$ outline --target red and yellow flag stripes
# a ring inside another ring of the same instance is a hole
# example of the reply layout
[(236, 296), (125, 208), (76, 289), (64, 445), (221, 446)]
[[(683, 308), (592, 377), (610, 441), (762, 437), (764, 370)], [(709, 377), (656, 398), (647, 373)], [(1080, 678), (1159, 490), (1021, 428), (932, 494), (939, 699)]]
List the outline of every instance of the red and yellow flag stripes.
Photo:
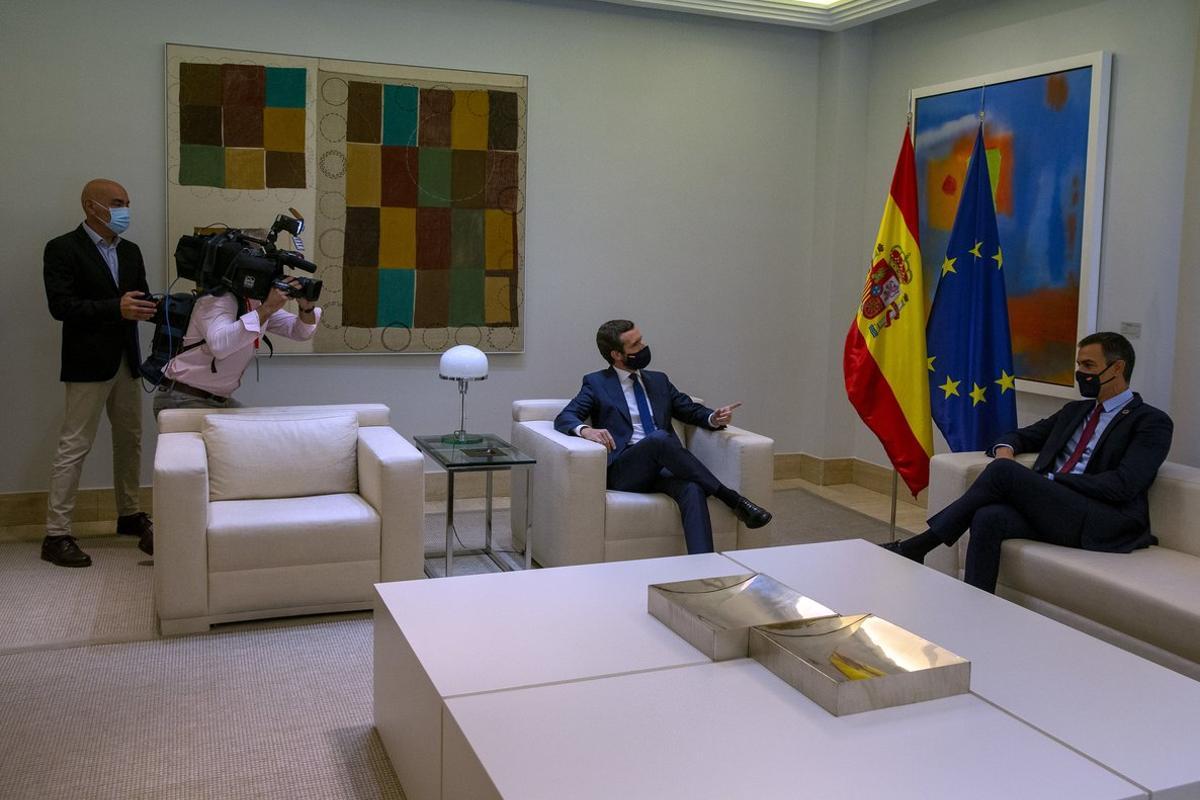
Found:
[(914, 151), (907, 128), (871, 258), (871, 264), (857, 313), (846, 338), (843, 357), (844, 380), (849, 399), (862, 419), (881, 441), (890, 460), (914, 496), (928, 485), (929, 462), (932, 452), (932, 431), (927, 370), (925, 297), (919, 241), (917, 190)]

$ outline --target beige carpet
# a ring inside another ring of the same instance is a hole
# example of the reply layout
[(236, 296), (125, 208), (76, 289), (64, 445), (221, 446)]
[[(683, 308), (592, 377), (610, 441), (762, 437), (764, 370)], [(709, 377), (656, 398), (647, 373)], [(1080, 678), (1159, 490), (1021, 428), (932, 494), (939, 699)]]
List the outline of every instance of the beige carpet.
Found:
[[(0, 543), (0, 728), (0, 798), (192, 799), (403, 798), (371, 722), (372, 635), (368, 613), (217, 626), (211, 634), (158, 640), (152, 610), (152, 563), (128, 539), (109, 536), (80, 540), (95, 562), (91, 568), (70, 570), (40, 562), (37, 542)], [(887, 525), (799, 489), (774, 493), (772, 540), (780, 544), (860, 537), (882, 542), (888, 535)], [(470, 548), (483, 542), (483, 513), (457, 513), (460, 544)], [(440, 549), (444, 542), (444, 515), (426, 515), (426, 551)], [(455, 574), (498, 569), (483, 557), (456, 558)], [(508, 510), (496, 511), (496, 548), (509, 549)]]
[(92, 567), (77, 569), (62, 568), (40, 560), (40, 543), (24, 542), (0, 543), (0, 654), (51, 647), (69, 647), (83, 644), (146, 640), (156, 637), (152, 595), (153, 570), (151, 559), (136, 548), (136, 538), (114, 536), (80, 539), (79, 544), (93, 559)]
[[(83, 569), (65, 569), (40, 561), (38, 542), (0, 543), (0, 642), (0, 654), (36, 649), (72, 647), (81, 645), (150, 640), (157, 638), (152, 601), (152, 560), (136, 549), (134, 538), (107, 536), (79, 540), (81, 547), (93, 557), (93, 566)], [(888, 538), (888, 525), (800, 489), (775, 491), (771, 509), (776, 517), (768, 529), (772, 544), (788, 544), (860, 537), (879, 542)], [(483, 511), (455, 512), (459, 546), (464, 549), (480, 547), (484, 540)], [(522, 568), (523, 556), (512, 552), (508, 509), (497, 509), (494, 515), (494, 546), (511, 568)], [(426, 552), (440, 551), (444, 546), (444, 513), (429, 513), (425, 519)], [(455, 575), (497, 571), (498, 567), (484, 556), (464, 556), (455, 558)], [(425, 563), (433, 575), (444, 573), (444, 559), (430, 559)]]
[(315, 800), (404, 798), (372, 725), (372, 629), (366, 613), (285, 625), (229, 626), (221, 633), (156, 641), (25, 652), (0, 657), (0, 797), (33, 800), (41, 798), (193, 800), (200, 797), (230, 800), (311, 798)]

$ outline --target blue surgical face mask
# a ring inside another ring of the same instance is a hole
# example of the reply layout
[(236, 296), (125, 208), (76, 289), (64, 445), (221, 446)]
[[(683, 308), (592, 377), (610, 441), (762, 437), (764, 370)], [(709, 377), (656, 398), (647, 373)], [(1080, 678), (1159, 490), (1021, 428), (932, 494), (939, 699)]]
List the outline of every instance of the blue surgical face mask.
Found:
[(93, 201), (98, 208), (106, 208), (110, 215), (110, 219), (105, 224), (114, 234), (119, 235), (128, 229), (131, 221), (130, 209), (127, 207), (111, 207), (107, 208)]
[(109, 229), (115, 234), (119, 235), (128, 229), (131, 219), (130, 210), (127, 206), (126, 207), (110, 208), (110, 219), (106, 224)]

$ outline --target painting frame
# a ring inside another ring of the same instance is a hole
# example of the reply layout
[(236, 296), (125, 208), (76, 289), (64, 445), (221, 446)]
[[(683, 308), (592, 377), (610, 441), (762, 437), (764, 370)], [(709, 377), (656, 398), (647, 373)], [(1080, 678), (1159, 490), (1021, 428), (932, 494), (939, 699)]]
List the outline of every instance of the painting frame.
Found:
[[(977, 92), (987, 127), (987, 88), (1005, 85), (1013, 88), (1023, 82), (1034, 82), (1090, 68), (1090, 82), (1087, 93), (1086, 133), (1077, 132), (1071, 144), (1084, 146), (1083, 170), (1082, 211), (1078, 219), (1078, 273), (1071, 272), (1070, 277), (1077, 280), (1074, 338), (1078, 340), (1094, 331), (1098, 319), (1103, 217), (1106, 176), (1106, 161), (1112, 61), (1112, 54), (1104, 50), (919, 88), (911, 90), (909, 110), (912, 116), (918, 167), (929, 162), (929, 151), (922, 138), (921, 115), (923, 102), (926, 109), (933, 109), (932, 100), (945, 104), (949, 95), (959, 95), (965, 100)], [(1033, 379), (1019, 375), (1015, 387), (1021, 392), (1065, 398), (1077, 398), (1077, 392), (1072, 383)], [(1014, 241), (1011, 229), (1006, 242), (1002, 231), (1002, 244), (1006, 252), (1021, 253), (1027, 251), (1030, 230), (1020, 231), (1027, 238)], [(1066, 356), (1056, 357), (1055, 366), (1062, 376), (1073, 372), (1074, 342), (1070, 342), (1071, 362), (1059, 364)], [(919, 191), (922, 211), (922, 247), (933, 238), (927, 235), (926, 213), (928, 198)], [(925, 253), (927, 270), (940, 262), (940, 253)], [(927, 283), (931, 292), (936, 285), (936, 274)], [(918, 183), (924, 187), (923, 176), (918, 174)], [(1009, 287), (1013, 286), (1013, 278), (1006, 275)], [(1010, 288), (1010, 309), (1013, 294)]]

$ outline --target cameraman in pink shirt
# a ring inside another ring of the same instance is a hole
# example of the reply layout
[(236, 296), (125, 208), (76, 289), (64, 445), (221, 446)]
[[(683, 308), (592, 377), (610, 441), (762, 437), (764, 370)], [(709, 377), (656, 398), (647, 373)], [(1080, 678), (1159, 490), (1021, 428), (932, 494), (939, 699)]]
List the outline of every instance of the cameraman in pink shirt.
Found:
[[(264, 334), (273, 333), (298, 341), (309, 341), (315, 333), (322, 311), (310, 301), (298, 297), (299, 315), (283, 310), (289, 295), (274, 286), (264, 302), (241, 298), (229, 291), (204, 295), (196, 301), (180, 351), (164, 368), (165, 379), (153, 401), (153, 409), (156, 417), (161, 410), (171, 408), (229, 408), (243, 405), (231, 396), (240, 385), (243, 374), (257, 353)], [(294, 286), (300, 286), (294, 279), (286, 279)]]

